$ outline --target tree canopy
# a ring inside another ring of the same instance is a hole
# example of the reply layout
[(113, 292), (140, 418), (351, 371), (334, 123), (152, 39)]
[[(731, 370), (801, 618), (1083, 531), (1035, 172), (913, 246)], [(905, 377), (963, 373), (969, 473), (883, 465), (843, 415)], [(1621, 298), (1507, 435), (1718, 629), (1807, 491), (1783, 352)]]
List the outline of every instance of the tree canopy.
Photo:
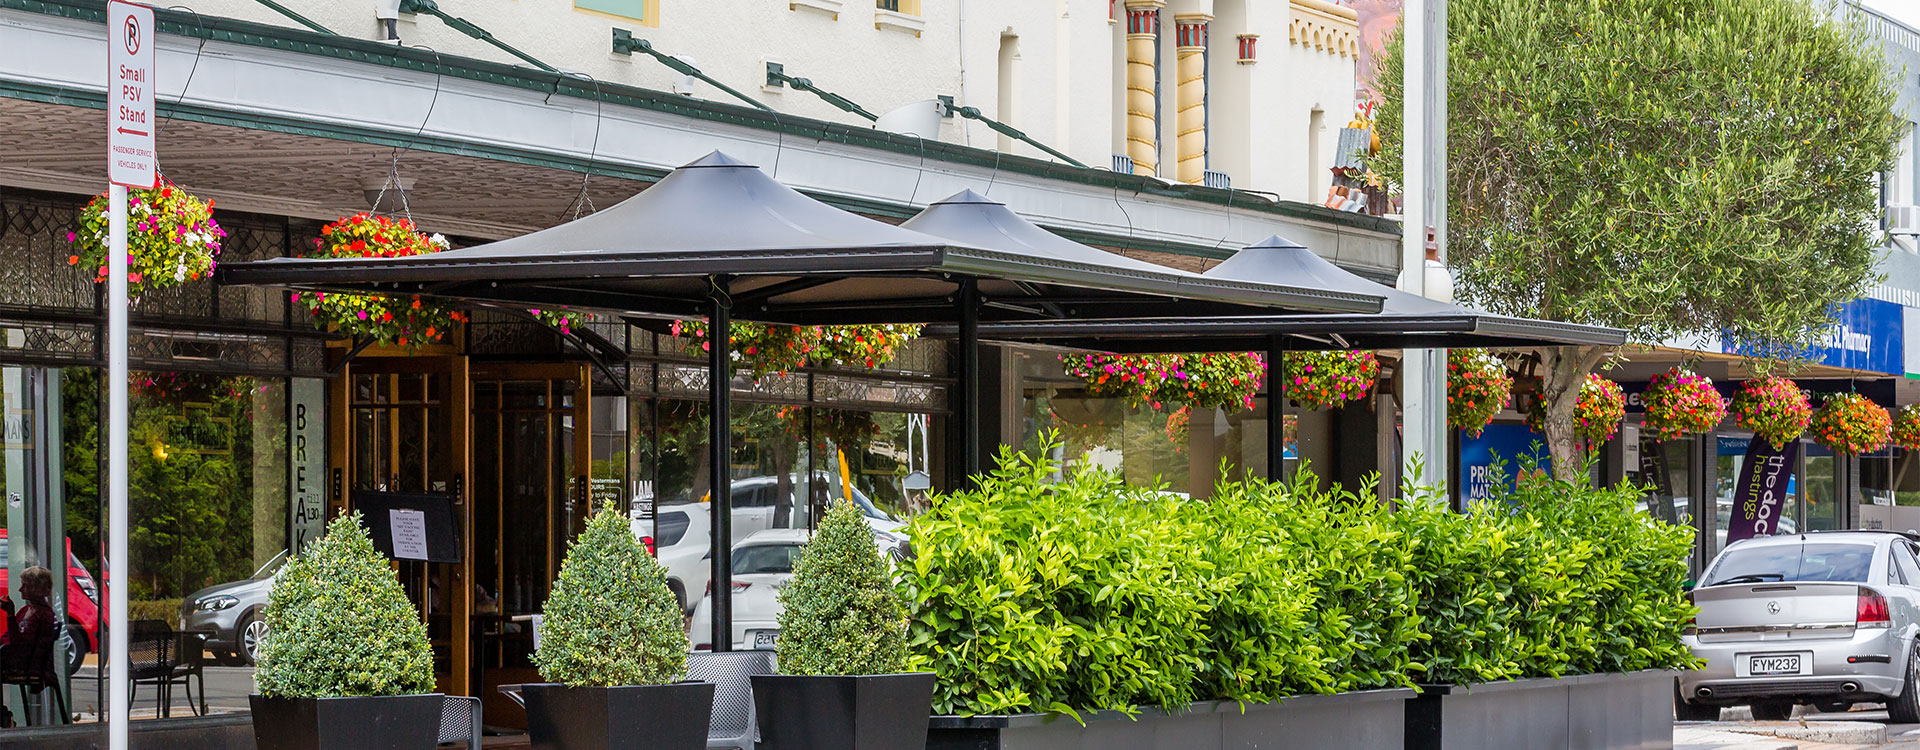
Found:
[[(1624, 327), (1635, 342), (1652, 343), (1691, 333), (1716, 333), (1771, 352), (1795, 352), (1827, 333), (1835, 304), (1859, 297), (1876, 278), (1875, 255), (1881, 244), (1878, 174), (1891, 167), (1900, 130), (1893, 74), (1876, 42), (1808, 0), (1451, 0), (1448, 10), (1448, 253), (1460, 299), (1493, 312)], [(1559, 468), (1571, 470), (1573, 443), (1568, 422), (1580, 383), (1605, 352), (1590, 348), (1552, 352), (1545, 357), (1548, 440)], [(1398, 37), (1390, 41), (1376, 85), (1386, 98), (1378, 121), (1385, 145), (1372, 167), (1395, 183), (1402, 179), (1403, 49)]]

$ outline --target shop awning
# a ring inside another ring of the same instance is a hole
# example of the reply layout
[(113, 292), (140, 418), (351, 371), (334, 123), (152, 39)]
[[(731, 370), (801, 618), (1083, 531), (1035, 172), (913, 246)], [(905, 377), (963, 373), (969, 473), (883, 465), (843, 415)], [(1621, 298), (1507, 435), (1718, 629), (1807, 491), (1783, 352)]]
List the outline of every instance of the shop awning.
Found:
[(1262, 311), (1375, 312), (1383, 304), (1377, 294), (1184, 273), (1144, 263), (1127, 264), (1063, 254), (1057, 244), (1009, 248), (954, 242), (835, 209), (780, 184), (757, 168), (716, 152), (676, 170), (655, 185), (606, 210), (549, 229), (478, 246), (407, 258), (333, 259), (284, 258), (223, 266), (223, 282), (359, 293), (414, 294), (500, 303), (564, 306), (626, 314), (691, 317), (700, 315), (720, 276), (738, 319), (806, 324), (954, 321), (962, 283), (977, 282), (981, 320), (1249, 314)]
[[(1277, 336), (1287, 349), (1515, 348), (1564, 345), (1618, 346), (1625, 343), (1625, 332), (1620, 329), (1496, 315), (1412, 295), (1362, 278), (1336, 266), (1304, 247), (1277, 236), (1248, 247), (1203, 274), (1208, 277), (1250, 281), (1265, 279), (1383, 297), (1383, 311), (1371, 315), (1339, 314), (1271, 315), (1174, 319), (1154, 316), (1117, 320), (1039, 321), (982, 323), (978, 335), (984, 340), (1029, 342), (1120, 353), (1164, 353), (1268, 350)], [(929, 328), (930, 335), (954, 335), (952, 325)]]

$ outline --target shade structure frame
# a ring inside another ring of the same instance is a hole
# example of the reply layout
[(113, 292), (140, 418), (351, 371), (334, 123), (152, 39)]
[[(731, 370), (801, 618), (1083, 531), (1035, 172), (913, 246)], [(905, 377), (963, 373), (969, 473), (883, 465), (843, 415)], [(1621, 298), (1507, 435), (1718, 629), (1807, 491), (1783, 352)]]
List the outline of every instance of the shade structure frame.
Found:
[[(607, 312), (622, 318), (707, 318), (714, 333), (709, 353), (711, 512), (714, 517), (713, 589), (719, 606), (732, 590), (727, 521), (731, 519), (729, 365), (723, 334), (729, 320), (794, 324), (957, 322), (970, 333), (978, 324), (999, 320), (1095, 318), (1140, 311), (1187, 316), (1287, 311), (1376, 313), (1385, 304), (1380, 294), (1219, 278), (1160, 268), (1083, 246), (1059, 245), (1022, 220), (1009, 225), (1041, 244), (979, 245), (931, 235), (837, 210), (778, 183), (758, 169), (716, 151), (682, 167), (626, 201), (548, 229), (492, 243), (408, 257), (362, 258), (282, 258), (222, 265), (215, 275), (222, 284), (279, 286), (301, 291), (451, 298), (487, 305)], [(962, 378), (962, 450), (959, 457), (970, 472), (978, 470), (978, 377)], [(732, 622), (727, 606), (713, 608), (714, 648), (730, 646)], [(977, 349), (960, 358), (964, 373), (978, 374)]]

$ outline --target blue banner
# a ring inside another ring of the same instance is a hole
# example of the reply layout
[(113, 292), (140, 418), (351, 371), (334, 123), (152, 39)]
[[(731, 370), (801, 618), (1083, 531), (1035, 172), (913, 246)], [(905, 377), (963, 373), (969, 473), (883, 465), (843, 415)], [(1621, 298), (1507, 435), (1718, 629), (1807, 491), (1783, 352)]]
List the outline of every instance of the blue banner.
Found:
[[(1478, 437), (1462, 434), (1460, 442), (1459, 471), (1463, 501), (1468, 504), (1491, 498), (1497, 486), (1512, 485), (1527, 457), (1536, 457), (1538, 471), (1549, 472), (1551, 463), (1544, 436), (1518, 424), (1493, 424), (1486, 427)], [(1501, 471), (1493, 471), (1496, 456), (1503, 466)]]
[[(1896, 375), (1905, 375), (1904, 334), (1904, 314), (1902, 305), (1881, 300), (1862, 298), (1838, 306), (1835, 311), (1837, 324), (1827, 334), (1824, 340), (1802, 354), (1809, 360), (1822, 365)], [(1722, 352), (1731, 354), (1780, 356), (1782, 352), (1759, 352), (1753, 347), (1722, 336)]]

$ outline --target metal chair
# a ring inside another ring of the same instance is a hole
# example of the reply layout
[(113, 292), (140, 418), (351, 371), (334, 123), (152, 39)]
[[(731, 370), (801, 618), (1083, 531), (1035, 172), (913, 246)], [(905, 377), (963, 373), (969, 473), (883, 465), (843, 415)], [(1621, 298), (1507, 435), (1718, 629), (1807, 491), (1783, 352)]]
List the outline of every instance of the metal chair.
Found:
[[(203, 716), (207, 714), (204, 668), (204, 658), (205, 644), (208, 634), (183, 632), (177, 634), (172, 644), (171, 662), (172, 668), (166, 679), (164, 716), (170, 711), (172, 686), (176, 684), (183, 686), (186, 691), (189, 708), (197, 716)], [(197, 680), (199, 684), (199, 695), (196, 703), (194, 684)]]
[(775, 674), (775, 651), (695, 652), (687, 658), (688, 679), (712, 683), (715, 687), (707, 747), (740, 750), (753, 750), (758, 736), (751, 682), (751, 676)]
[[(67, 702), (67, 697), (58, 684), (49, 680), (43, 665), (51, 664), (58, 632), (45, 630), (33, 643), (13, 643), (0, 648), (0, 665), (11, 667), (0, 671), (0, 685), (17, 685), (19, 701), (26, 715), (20, 718), (31, 726), (33, 713), (31, 697), (50, 693), (57, 710), (58, 723), (71, 723), (72, 715)], [(26, 650), (27, 657), (18, 658), (13, 649)]]
[(470, 750), (479, 750), (482, 746), (482, 706), (480, 698), (464, 696), (443, 696), (438, 742), (443, 744), (465, 742)]
[(177, 659), (172, 652), (177, 645), (171, 628), (166, 622), (155, 620), (134, 620), (129, 625), (128, 654), (128, 699), (130, 707), (136, 700), (137, 690), (142, 682), (151, 682), (156, 690), (157, 713), (162, 718), (168, 717), (170, 710), (170, 686)]

